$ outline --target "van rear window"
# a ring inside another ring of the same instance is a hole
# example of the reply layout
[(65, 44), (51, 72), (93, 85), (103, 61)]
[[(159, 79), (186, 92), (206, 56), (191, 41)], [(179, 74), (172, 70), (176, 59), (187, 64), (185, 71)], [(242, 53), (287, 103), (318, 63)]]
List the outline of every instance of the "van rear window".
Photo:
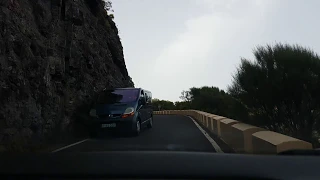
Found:
[(98, 99), (98, 103), (101, 104), (106, 104), (123, 103), (127, 103), (136, 101), (139, 95), (139, 89), (116, 89), (114, 90), (108, 90), (104, 91), (99, 95)]

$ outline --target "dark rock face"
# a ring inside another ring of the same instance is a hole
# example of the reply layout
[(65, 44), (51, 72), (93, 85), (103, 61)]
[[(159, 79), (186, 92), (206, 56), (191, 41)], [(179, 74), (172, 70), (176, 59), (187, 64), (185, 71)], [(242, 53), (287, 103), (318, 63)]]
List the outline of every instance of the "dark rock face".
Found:
[(104, 10), (101, 0), (0, 0), (0, 7), (0, 130), (0, 151), (27, 151), (49, 141), (64, 135), (72, 135), (84, 132), (78, 129), (88, 117), (88, 111), (96, 93), (106, 88), (117, 87), (133, 87), (133, 83), (128, 75), (123, 55), (123, 50), (115, 24)]

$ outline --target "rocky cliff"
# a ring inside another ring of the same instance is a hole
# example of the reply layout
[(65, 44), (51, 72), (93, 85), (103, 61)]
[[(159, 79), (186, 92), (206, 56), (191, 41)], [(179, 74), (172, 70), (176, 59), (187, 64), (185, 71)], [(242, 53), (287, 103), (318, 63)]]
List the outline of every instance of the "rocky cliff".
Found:
[(38, 147), (46, 142), (66, 136), (71, 136), (78, 132), (84, 121), (87, 117), (91, 102), (96, 93), (104, 88), (117, 87), (132, 87), (133, 83), (128, 75), (124, 59), (122, 46), (118, 35), (118, 31), (115, 24), (105, 11), (101, 0), (0, 0), (0, 7), (0, 130), (0, 151), (28, 151)]

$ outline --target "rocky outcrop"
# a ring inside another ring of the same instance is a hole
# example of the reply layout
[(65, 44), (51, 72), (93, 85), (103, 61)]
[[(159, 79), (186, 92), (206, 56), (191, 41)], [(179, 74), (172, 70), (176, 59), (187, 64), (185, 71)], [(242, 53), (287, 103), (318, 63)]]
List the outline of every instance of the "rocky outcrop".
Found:
[(95, 94), (105, 88), (116, 87), (132, 87), (133, 83), (128, 75), (123, 55), (123, 49), (118, 35), (118, 31), (115, 24), (103, 8), (101, 0), (0, 0), (0, 112), (0, 151), (29, 151), (51, 140), (84, 132), (78, 130), (88, 116), (89, 108)]

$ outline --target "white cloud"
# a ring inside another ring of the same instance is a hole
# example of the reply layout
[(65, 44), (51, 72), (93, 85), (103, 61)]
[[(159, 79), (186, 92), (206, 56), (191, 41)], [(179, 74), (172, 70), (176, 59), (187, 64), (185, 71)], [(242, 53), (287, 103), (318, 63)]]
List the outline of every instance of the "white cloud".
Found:
[[(217, 86), (224, 89), (231, 80), (231, 72), (235, 70), (235, 66), (242, 54), (238, 54), (237, 48), (241, 49), (244, 46), (250, 46), (243, 52), (251, 53), (251, 49), (254, 45), (250, 43), (251, 38), (255, 38), (255, 36), (260, 36), (259, 31), (262, 30), (264, 14), (264, 10), (269, 7), (267, 2), (263, 1), (246, 0), (248, 1), (240, 0), (221, 1), (217, 0), (202, 0), (204, 7), (208, 8), (212, 8), (212, 12), (190, 19), (185, 22), (185, 31), (175, 38), (159, 55), (156, 59), (153, 67), (152, 74), (153, 83), (149, 86), (155, 87), (153, 90), (155, 96), (161, 99), (178, 100), (181, 91), (189, 88), (193, 86), (204, 86), (202, 85)], [(168, 93), (166, 90), (170, 90)]]
[[(240, 57), (253, 58), (252, 49), (256, 46), (279, 42), (297, 43), (301, 45), (313, 48), (316, 52), (320, 52), (320, 37), (315, 35), (320, 31), (320, 26), (316, 23), (319, 13), (318, 9), (320, 1), (312, 0), (306, 4), (299, 0), (185, 0), (139, 1), (123, 0), (114, 2), (115, 15), (117, 24), (120, 30), (128, 70), (137, 86), (151, 90), (156, 98), (172, 100), (178, 100), (181, 91), (194, 86), (210, 85), (225, 88), (232, 81), (231, 73), (234, 72), (240, 61)], [(131, 12), (133, 6), (135, 10), (134, 16)]]
[(156, 60), (154, 71), (158, 73), (162, 73), (162, 67), (166, 67), (166, 74), (170, 76), (178, 72), (182, 73), (186, 71), (186, 69), (194, 68), (197, 63), (201, 63), (202, 62), (197, 60), (204, 59), (210, 50), (213, 43), (210, 39), (213, 39), (214, 35), (212, 33), (214, 30), (214, 23), (210, 16), (203, 16), (201, 17), (189, 20), (186, 23), (186, 31), (181, 34), (165, 48)]

